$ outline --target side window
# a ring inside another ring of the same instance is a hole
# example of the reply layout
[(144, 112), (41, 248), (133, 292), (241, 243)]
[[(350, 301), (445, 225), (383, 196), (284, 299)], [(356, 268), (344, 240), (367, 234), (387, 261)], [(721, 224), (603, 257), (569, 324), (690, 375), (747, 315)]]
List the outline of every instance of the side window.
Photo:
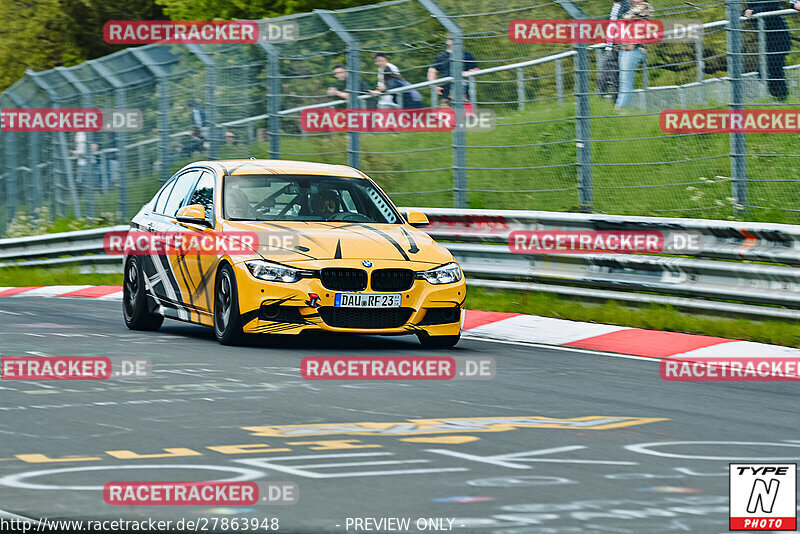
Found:
[(153, 213), (163, 213), (164, 207), (172, 189), (175, 183), (175, 180), (170, 180), (162, 189), (153, 209)]
[(183, 201), (187, 195), (189, 191), (194, 185), (202, 171), (198, 170), (191, 170), (180, 175), (176, 181), (167, 201), (163, 211), (164, 216), (174, 217), (181, 206)]
[(205, 213), (207, 218), (211, 219), (213, 215), (213, 203), (214, 181), (214, 177), (212, 173), (205, 171), (202, 175), (195, 188), (187, 204), (188, 205), (198, 204), (205, 207)]

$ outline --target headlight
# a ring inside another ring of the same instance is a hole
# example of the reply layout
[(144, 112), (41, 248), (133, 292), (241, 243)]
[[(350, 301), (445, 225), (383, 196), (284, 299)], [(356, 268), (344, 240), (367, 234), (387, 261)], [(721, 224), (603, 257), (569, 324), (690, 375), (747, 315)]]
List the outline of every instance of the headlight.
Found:
[(296, 282), (304, 276), (305, 272), (300, 270), (275, 263), (259, 260), (244, 262), (252, 275), (257, 278), (269, 281), (274, 281), (290, 283)]
[(462, 276), (461, 270), (457, 263), (452, 262), (440, 267), (426, 271), (418, 272), (417, 277), (425, 280), (432, 284), (444, 284), (457, 282), (461, 280)]

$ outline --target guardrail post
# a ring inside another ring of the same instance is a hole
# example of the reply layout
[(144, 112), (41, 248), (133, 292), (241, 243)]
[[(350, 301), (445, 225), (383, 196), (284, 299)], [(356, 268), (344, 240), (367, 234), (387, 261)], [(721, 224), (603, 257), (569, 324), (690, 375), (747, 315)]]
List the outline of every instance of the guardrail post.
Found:
[(563, 62), (561, 58), (560, 58), (555, 61), (556, 83), (557, 100), (559, 105), (564, 105), (564, 83), (563, 66)]
[[(66, 188), (69, 192), (73, 207), (73, 217), (81, 218), (81, 209), (78, 197), (74, 176), (69, 158), (69, 150), (67, 138), (64, 132), (56, 132), (57, 146), (57, 150), (60, 154), (64, 173), (67, 183)], [(35, 84), (47, 93), (54, 109), (60, 108), (60, 100), (56, 92), (41, 77), (41, 73), (37, 73), (31, 69), (27, 69), (26, 73)], [(57, 190), (56, 197), (58, 215), (65, 216), (64, 203), (58, 201), (61, 196)]]
[(160, 180), (163, 184), (170, 176), (169, 132), (169, 124), (168, 122), (170, 105), (168, 83), (168, 74), (165, 69), (151, 60), (141, 48), (130, 48), (130, 52), (141, 64), (147, 68), (156, 79), (159, 107), (158, 114), (159, 148), (159, 158), (160, 164), (159, 168)]
[(438, 86), (432, 86), (430, 87), (431, 97), (431, 107), (436, 109), (439, 105), (438, 94), (436, 91), (436, 87)]
[(449, 17), (443, 9), (433, 0), (418, 0), (423, 7), (445, 28), (453, 42), (450, 63), (450, 75), (453, 79), (451, 87), (451, 106), (457, 118), (457, 125), (452, 132), (453, 162), (453, 179), (454, 207), (459, 208), (467, 208), (468, 198), (466, 168), (467, 164), (466, 155), (466, 135), (465, 128), (457, 126), (464, 121), (463, 57), (464, 53), (463, 32), (459, 25)]
[[(361, 108), (361, 102), (358, 98), (359, 94), (360, 60), (360, 45), (353, 35), (344, 27), (331, 11), (316, 9), (313, 11), (318, 14), (323, 21), (346, 45), (346, 64), (348, 73), (346, 84), (349, 97), (348, 104), (348, 109)], [(355, 168), (360, 166), (360, 136), (358, 132), (348, 132), (348, 165)]]
[[(118, 203), (121, 216), (123, 220), (128, 220), (128, 192), (129, 188), (127, 172), (127, 135), (124, 130), (119, 132), (114, 133), (114, 142), (116, 150), (116, 165), (108, 165), (112, 172), (111, 179), (113, 186), (118, 189)], [(91, 68), (114, 88), (115, 100), (115, 105), (117, 109), (126, 109), (126, 99), (125, 85), (101, 63), (96, 60), (91, 60), (87, 62)], [(114, 184), (114, 172), (116, 172), (117, 184)]]
[(516, 69), (517, 81), (517, 89), (518, 111), (523, 111), (525, 106), (525, 101), (526, 97), (524, 71), (522, 67)]
[[(743, 110), (742, 63), (743, 46), (742, 41), (742, 28), (740, 18), (742, 12), (741, 5), (741, 0), (726, 0), (727, 18), (729, 22), (727, 30), (727, 63), (731, 86), (731, 95), (730, 110)], [(747, 181), (746, 148), (744, 133), (738, 132), (731, 132), (730, 137), (731, 171), (732, 183), (732, 196), (734, 200), (734, 214), (738, 216), (746, 215), (747, 195)]]
[(644, 109), (648, 109), (648, 104), (649, 74), (649, 66), (648, 61), (646, 53), (643, 57), (641, 65), (642, 85), (643, 92), (642, 93)]
[(208, 157), (213, 160), (217, 158), (222, 139), (217, 122), (217, 108), (216, 97), (217, 73), (216, 64), (210, 56), (204, 52), (201, 46), (190, 44), (185, 47), (201, 61), (204, 66), (206, 93), (205, 103), (204, 105), (209, 125), (209, 148)]

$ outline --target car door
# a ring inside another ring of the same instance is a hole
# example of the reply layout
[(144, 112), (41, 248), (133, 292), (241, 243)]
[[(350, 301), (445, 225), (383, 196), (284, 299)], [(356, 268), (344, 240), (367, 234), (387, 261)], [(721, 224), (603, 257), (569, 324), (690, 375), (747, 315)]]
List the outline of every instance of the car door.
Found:
[[(200, 253), (190, 251), (184, 255), (170, 256), (171, 266), (179, 285), (185, 288), (183, 304), (190, 310), (198, 313), (199, 321), (205, 324), (212, 324), (214, 274), (220, 257), (215, 253)], [(204, 206), (206, 219), (212, 225), (211, 227), (201, 224), (175, 221), (183, 232), (199, 239), (205, 235), (213, 232), (215, 179), (214, 174), (208, 170), (204, 170), (185, 200), (184, 205), (198, 204)]]
[[(186, 285), (179, 282), (174, 269), (174, 263), (175, 253), (167, 254), (162, 251), (149, 254), (148, 261), (144, 262), (146, 273), (151, 291), (163, 306), (177, 310), (178, 319), (190, 320), (189, 314), (182, 307), (187, 289)], [(194, 186), (203, 171), (199, 169), (190, 169), (180, 173), (173, 181), (172, 186), (164, 189), (154, 206), (153, 212), (150, 217), (149, 231), (158, 234), (170, 234), (180, 230), (175, 217), (177, 211), (183, 204), (189, 192)]]

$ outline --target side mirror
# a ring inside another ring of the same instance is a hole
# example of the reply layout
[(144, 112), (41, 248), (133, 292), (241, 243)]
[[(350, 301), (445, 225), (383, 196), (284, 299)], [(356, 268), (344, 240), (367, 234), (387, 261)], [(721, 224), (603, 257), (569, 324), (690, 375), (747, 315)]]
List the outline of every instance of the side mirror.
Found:
[(405, 214), (407, 222), (412, 226), (417, 228), (424, 227), (429, 225), (429, 221), (427, 217), (424, 213), (418, 211), (408, 210)]
[(187, 223), (198, 224), (211, 227), (211, 223), (206, 219), (205, 212), (205, 208), (199, 204), (195, 204), (186, 206), (179, 209), (176, 215), (176, 219), (180, 222)]

